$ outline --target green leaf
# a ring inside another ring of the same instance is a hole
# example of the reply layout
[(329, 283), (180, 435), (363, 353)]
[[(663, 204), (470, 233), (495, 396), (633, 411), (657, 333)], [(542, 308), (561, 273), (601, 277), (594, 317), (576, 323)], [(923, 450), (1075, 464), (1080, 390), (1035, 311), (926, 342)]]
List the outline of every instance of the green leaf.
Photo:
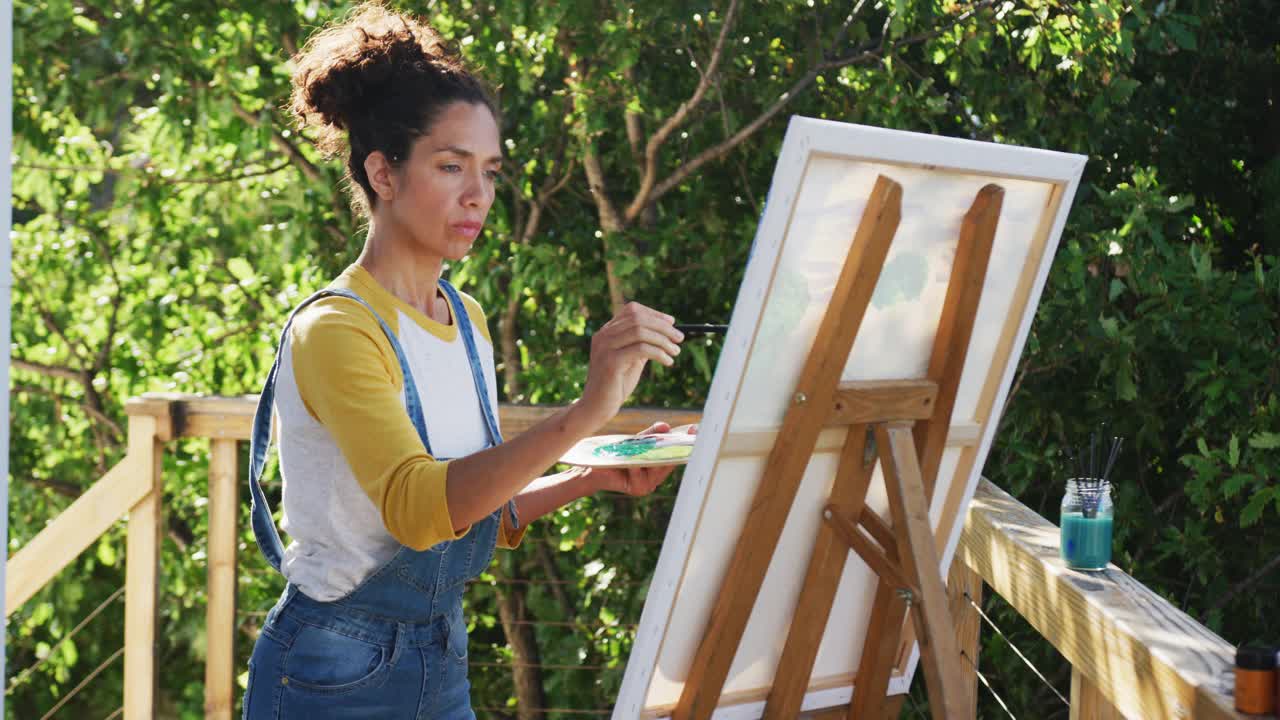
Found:
[(1124, 282), (1118, 278), (1113, 278), (1110, 283), (1109, 296), (1109, 301), (1114, 302), (1126, 289)]
[(251, 280), (256, 276), (252, 265), (245, 259), (241, 257), (236, 257), (231, 259), (227, 262), (227, 266), (230, 273), (238, 280), (242, 282), (246, 282)]
[(1135, 381), (1134, 380), (1131, 363), (1126, 361), (1118, 371), (1116, 377), (1117, 394), (1120, 399), (1131, 402), (1137, 399), (1138, 393)]
[(706, 382), (710, 383), (713, 375), (707, 356), (705, 347), (697, 343), (691, 343), (685, 346), (689, 353), (693, 359), (696, 368)]
[(1184, 50), (1195, 51), (1197, 48), (1197, 42), (1195, 34), (1188, 28), (1178, 21), (1170, 21), (1167, 25), (1167, 29), (1170, 35), (1178, 47)]
[(113, 544), (108, 538), (104, 536), (97, 542), (96, 555), (101, 563), (106, 566), (114, 566), (117, 558), (117, 555)]
[(1273, 496), (1273, 490), (1271, 487), (1255, 492), (1241, 512), (1240, 519), (1240, 527), (1247, 527), (1251, 526), (1258, 522), (1264, 509)]
[(1248, 444), (1251, 447), (1263, 450), (1280, 448), (1280, 433), (1274, 432), (1259, 432), (1251, 437)]
[(75, 15), (72, 19), (72, 24), (89, 34), (95, 36), (99, 35), (100, 31), (98, 23), (91, 19), (82, 15)]
[(1235, 496), (1243, 488), (1254, 480), (1254, 476), (1242, 473), (1238, 473), (1233, 475), (1224, 483), (1222, 488), (1224, 497), (1230, 498)]

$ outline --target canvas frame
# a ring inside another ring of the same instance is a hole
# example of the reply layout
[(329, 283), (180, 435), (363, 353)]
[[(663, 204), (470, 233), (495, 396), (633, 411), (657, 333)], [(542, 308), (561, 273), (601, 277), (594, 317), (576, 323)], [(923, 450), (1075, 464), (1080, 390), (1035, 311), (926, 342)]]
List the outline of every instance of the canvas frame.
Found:
[[(1083, 156), (796, 117), (791, 120), (779, 156), (765, 213), (761, 220), (699, 430), (698, 446), (685, 474), (654, 575), (614, 714), (614, 718), (665, 717), (674, 706), (645, 704), (680, 592), (716, 593), (717, 577), (694, 578), (688, 575), (692, 541), (710, 519), (705, 503), (714, 481), (727, 482), (716, 471), (729, 458), (766, 454), (775, 440), (768, 431), (728, 435), (727, 430), (742, 394), (756, 389), (743, 387), (744, 376), (775, 279), (777, 264), (807, 172), (816, 158), (926, 171), (931, 175), (978, 175), (992, 180), (1031, 181), (1049, 186), (1010, 299), (1011, 311), (1002, 324), (989, 367), (982, 374), (972, 417), (952, 423), (947, 445), (959, 449), (959, 458), (947, 483), (940, 477), (934, 504), (939, 513), (935, 524), (944, 575), (958, 542), (962, 515), (978, 482), (981, 465), (991, 446), (999, 414), (1006, 397), (1085, 163)], [(770, 686), (761, 682), (755, 687), (725, 693), (717, 718), (754, 718), (760, 716)], [(819, 678), (806, 693), (803, 709), (823, 708), (849, 702), (853, 680), (852, 674)], [(905, 693), (919, 656), (910, 631), (904, 635), (889, 693)], [(828, 428), (819, 435), (816, 454), (840, 449), (844, 433)]]

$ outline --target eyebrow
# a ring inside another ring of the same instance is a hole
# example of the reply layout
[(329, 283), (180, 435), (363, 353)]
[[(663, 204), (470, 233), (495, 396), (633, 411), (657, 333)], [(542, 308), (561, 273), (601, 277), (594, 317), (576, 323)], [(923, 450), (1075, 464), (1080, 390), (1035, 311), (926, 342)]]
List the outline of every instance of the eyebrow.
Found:
[[(467, 158), (475, 157), (475, 153), (459, 146), (453, 145), (448, 145), (436, 149), (433, 153), (450, 153)], [(499, 154), (488, 158), (485, 162), (492, 164), (502, 164), (502, 158)]]

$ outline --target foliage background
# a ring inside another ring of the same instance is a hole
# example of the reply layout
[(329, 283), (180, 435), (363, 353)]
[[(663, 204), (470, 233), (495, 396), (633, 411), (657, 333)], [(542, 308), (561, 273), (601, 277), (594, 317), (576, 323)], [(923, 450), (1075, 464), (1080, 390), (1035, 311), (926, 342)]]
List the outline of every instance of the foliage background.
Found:
[[(505, 400), (557, 404), (574, 399), (585, 376), (586, 333), (625, 295), (689, 319), (727, 320), (789, 114), (1087, 153), (1090, 157), (985, 474), (1055, 520), (1062, 449), (1105, 422), (1130, 440), (1118, 470), (1116, 563), (1233, 642), (1279, 637), (1280, 481), (1280, 32), (1270, 0), (945, 0), (685, 2), (445, 0), (402, 6), (429, 15), (498, 89), (510, 168), (482, 240), (450, 276), (485, 305), (501, 354)], [(123, 400), (147, 391), (253, 394), (270, 363), (276, 332), (291, 305), (338, 273), (358, 252), (363, 236), (341, 190), (340, 162), (324, 160), (279, 110), (288, 94), (288, 58), (311, 31), (345, 12), (346, 3), (159, 0), (17, 0), (14, 13), (14, 282), (9, 552), (14, 552), (124, 454)], [(535, 708), (605, 709), (615, 696), (679, 477), (648, 500), (590, 497), (545, 520), (471, 592), (474, 699), (483, 716), (541, 717)], [(123, 531), (117, 526), (7, 622), (8, 718), (39, 718), (122, 644), (122, 605), (113, 605), (69, 642), (56, 643), (123, 584)], [(200, 718), (203, 700), (206, 444), (187, 440), (167, 453), (160, 668), (163, 717)], [(1066, 717), (1066, 710), (991, 631), (984, 633), (983, 672), (1014, 713)], [(701, 408), (719, 348), (714, 340), (690, 348), (680, 372), (655, 371), (634, 400), (642, 404)], [(242, 668), (259, 623), (282, 586), (261, 562), (246, 527), (242, 540), (238, 646)], [(1070, 669), (996, 597), (986, 609), (1063, 691)], [(115, 662), (56, 716), (104, 718), (121, 705), (122, 666)], [(982, 717), (1003, 717), (987, 690), (979, 692)], [(923, 716), (926, 699), (918, 686), (904, 713)]]

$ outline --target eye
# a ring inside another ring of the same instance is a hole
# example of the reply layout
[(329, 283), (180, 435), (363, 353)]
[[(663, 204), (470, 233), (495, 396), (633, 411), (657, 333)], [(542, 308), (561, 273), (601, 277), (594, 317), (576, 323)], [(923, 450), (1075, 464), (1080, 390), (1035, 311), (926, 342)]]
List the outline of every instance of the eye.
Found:
[(462, 167), (457, 164), (446, 164), (440, 167), (442, 170), (448, 173), (457, 173), (462, 171)]
[(484, 175), (491, 181), (496, 183), (501, 180), (501, 172), (498, 170), (487, 170)]

